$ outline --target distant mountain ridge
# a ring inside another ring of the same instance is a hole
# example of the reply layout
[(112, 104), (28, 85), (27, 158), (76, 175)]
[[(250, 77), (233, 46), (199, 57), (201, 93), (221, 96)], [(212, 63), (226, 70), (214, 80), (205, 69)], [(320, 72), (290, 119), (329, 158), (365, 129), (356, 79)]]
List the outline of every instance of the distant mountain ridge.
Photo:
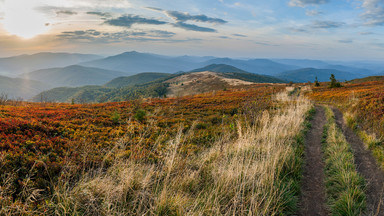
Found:
[(121, 76), (125, 75), (123, 72), (107, 70), (96, 68), (86, 67), (78, 65), (72, 65), (67, 67), (61, 68), (57, 68), (43, 69), (24, 74), (21, 76), (26, 79), (37, 80), (45, 83), (49, 83), (51, 86), (58, 87), (74, 87), (88, 85), (102, 85), (107, 81), (115, 78)]
[(179, 74), (149, 73), (141, 73), (136, 75), (125, 77), (119, 77), (114, 79), (102, 86), (85, 86), (73, 88), (57, 88), (43, 92), (36, 96), (33, 100), (38, 101), (44, 98), (49, 101), (69, 102), (72, 100), (86, 102), (96, 102), (117, 101), (133, 99), (144, 97), (162, 97), (167, 95), (174, 96), (201, 93), (217, 90), (222, 90), (236, 86), (244, 86), (256, 83), (277, 83), (285, 81), (272, 77), (249, 73), (232, 66), (220, 64), (221, 65), (209, 65), (206, 67)]
[(208, 71), (213, 72), (222, 73), (224, 77), (230, 78), (233, 79), (239, 79), (245, 81), (253, 82), (258, 83), (285, 83), (286, 81), (277, 78), (272, 76), (262, 75), (247, 72), (236, 67), (230, 65), (222, 64), (212, 64), (205, 67), (196, 69), (189, 72), (189, 73), (194, 72), (199, 72)]
[(265, 59), (258, 59), (242, 60), (227, 58), (215, 58), (217, 59), (212, 59), (203, 63), (204, 65), (217, 64), (224, 64), (233, 66), (245, 71), (252, 73), (258, 74), (269, 75), (275, 75), (284, 71), (296, 69), (300, 68), (299, 67), (290, 65), (286, 65), (275, 62), (271, 60)]
[(42, 91), (52, 88), (52, 86), (50, 86), (44, 83), (38, 81), (30, 80), (19, 78), (13, 78), (2, 76), (0, 76), (0, 94), (4, 94), (8, 96), (10, 98), (18, 98), (29, 99), (31, 98)]
[(94, 60), (102, 58), (102, 56), (95, 55), (91, 54), (63, 53), (57, 53), (43, 52), (30, 55), (24, 55), (2, 58), (0, 58), (0, 74), (14, 76), (24, 73), (26, 73), (37, 70), (42, 69), (58, 67), (64, 67), (80, 63), (82, 62)]
[(188, 70), (194, 68), (195, 62), (189, 62), (183, 59), (179, 59), (176, 57), (172, 57), (164, 56), (153, 54), (145, 53), (141, 53), (135, 51), (127, 52), (117, 55), (98, 60), (86, 62), (80, 65), (91, 67), (95, 67), (110, 70), (114, 70), (124, 72), (129, 75), (132, 75), (144, 72), (150, 71), (155, 72), (172, 73), (183, 70)]
[(147, 72), (149, 73), (142, 73), (130, 76), (118, 77), (110, 81), (104, 85), (105, 87), (118, 88), (127, 87), (146, 83), (159, 79), (168, 77), (172, 75), (173, 74), (163, 73), (153, 73)]
[(331, 74), (334, 74), (337, 80), (342, 81), (350, 80), (358, 78), (362, 77), (361, 76), (351, 73), (337, 70), (333, 69), (324, 69), (308, 68), (305, 68), (301, 69), (289, 71), (288, 71), (278, 74), (277, 77), (288, 81), (301, 82), (314, 82), (317, 76), (318, 81), (323, 82), (328, 82), (330, 79)]

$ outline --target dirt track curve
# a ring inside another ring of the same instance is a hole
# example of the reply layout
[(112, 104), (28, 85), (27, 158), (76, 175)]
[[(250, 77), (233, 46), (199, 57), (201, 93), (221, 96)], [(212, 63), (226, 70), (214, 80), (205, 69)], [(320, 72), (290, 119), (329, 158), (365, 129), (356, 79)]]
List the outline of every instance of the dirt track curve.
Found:
[(343, 120), (343, 116), (341, 112), (337, 109), (333, 107), (333, 113), (334, 111), (337, 126), (342, 129), (343, 132), (346, 139), (351, 145), (355, 158), (355, 163), (357, 167), (358, 172), (365, 178), (367, 185), (366, 193), (367, 197), (367, 215), (384, 216), (384, 174), (383, 170), (381, 170), (372, 154), (369, 150), (364, 147), (364, 144), (358, 136), (349, 128), (345, 124)]
[(299, 205), (299, 209), (298, 215), (305, 216), (316, 216), (314, 215), (322, 216), (327, 215), (326, 200), (324, 181), (324, 166), (322, 148), (322, 138), (323, 128), (326, 122), (325, 112), (322, 107), (316, 106), (316, 113), (314, 117), (311, 122), (312, 126), (306, 137), (305, 156), (305, 160), (303, 170), (303, 174), (301, 194)]

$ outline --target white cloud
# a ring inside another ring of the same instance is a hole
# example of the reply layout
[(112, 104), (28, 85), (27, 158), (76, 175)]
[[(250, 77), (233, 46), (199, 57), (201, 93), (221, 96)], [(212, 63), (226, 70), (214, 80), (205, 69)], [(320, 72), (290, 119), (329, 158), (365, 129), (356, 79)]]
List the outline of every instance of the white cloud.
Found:
[(365, 10), (365, 11), (362, 15), (363, 19), (365, 19), (367, 25), (371, 25), (375, 26), (380, 25), (384, 25), (384, 0), (361, 0), (363, 1), (362, 6)]
[(290, 0), (289, 5), (292, 6), (300, 7), (304, 7), (308, 5), (315, 5), (324, 4), (329, 2), (329, 0)]
[(317, 10), (307, 10), (306, 13), (307, 16), (317, 16), (321, 14), (322, 14), (322, 12)]

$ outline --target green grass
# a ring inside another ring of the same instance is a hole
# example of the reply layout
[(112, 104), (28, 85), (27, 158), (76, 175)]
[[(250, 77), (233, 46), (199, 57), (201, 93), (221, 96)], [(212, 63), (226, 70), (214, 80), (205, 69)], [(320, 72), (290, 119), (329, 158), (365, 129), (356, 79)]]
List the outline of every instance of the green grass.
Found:
[(324, 128), (323, 137), (323, 146), (325, 166), (325, 180), (327, 199), (331, 215), (338, 215), (342, 216), (347, 215), (353, 216), (354, 215), (362, 215), (364, 212), (366, 204), (366, 197), (364, 192), (365, 188), (365, 184), (364, 179), (361, 175), (357, 173), (353, 155), (350, 144), (346, 141), (344, 136), (340, 129), (336, 125), (333, 112), (328, 106), (326, 109), (327, 123)]
[(379, 138), (373, 133), (369, 133), (361, 129), (358, 122), (356, 115), (347, 112), (344, 115), (345, 120), (349, 128), (350, 127), (357, 134), (364, 143), (368, 149), (370, 149), (373, 155), (383, 170), (384, 168), (384, 137), (380, 138)]

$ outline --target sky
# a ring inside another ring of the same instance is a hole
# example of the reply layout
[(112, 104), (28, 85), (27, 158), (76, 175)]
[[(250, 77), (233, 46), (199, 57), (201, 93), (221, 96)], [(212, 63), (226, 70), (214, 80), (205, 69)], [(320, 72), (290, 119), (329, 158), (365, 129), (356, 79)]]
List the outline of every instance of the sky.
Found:
[(214, 56), (246, 58), (296, 58), (334, 60), (384, 60), (384, 0), (0, 0), (0, 57), (43, 52), (57, 52), (88, 53), (104, 55), (113, 55), (128, 51), (147, 52), (174, 56), (181, 55)]

